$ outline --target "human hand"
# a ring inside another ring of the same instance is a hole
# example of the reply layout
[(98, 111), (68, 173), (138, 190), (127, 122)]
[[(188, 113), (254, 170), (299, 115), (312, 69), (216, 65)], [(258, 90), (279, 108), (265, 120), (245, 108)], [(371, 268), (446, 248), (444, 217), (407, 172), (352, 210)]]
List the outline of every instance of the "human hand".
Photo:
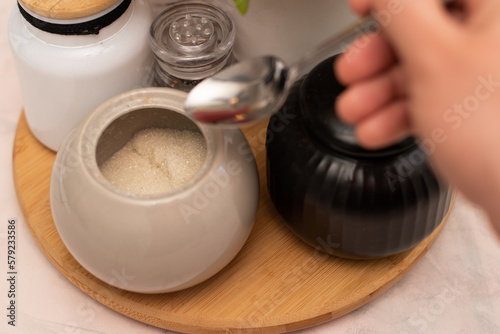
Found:
[(470, 199), (484, 207), (500, 233), (500, 205), (496, 202), (500, 197), (500, 155), (496, 152), (500, 142), (500, 62), (500, 2), (496, 0), (464, 0), (460, 18), (446, 10), (439, 0), (350, 0), (351, 7), (360, 15), (371, 14), (381, 22), (382, 32), (364, 36), (364, 43), (356, 43), (339, 58), (335, 65), (335, 71), (339, 80), (347, 86), (346, 90), (337, 100), (336, 108), (340, 118), (346, 122), (355, 124), (358, 141), (367, 148), (375, 149), (390, 145), (411, 134), (417, 137), (440, 176), (455, 186)]

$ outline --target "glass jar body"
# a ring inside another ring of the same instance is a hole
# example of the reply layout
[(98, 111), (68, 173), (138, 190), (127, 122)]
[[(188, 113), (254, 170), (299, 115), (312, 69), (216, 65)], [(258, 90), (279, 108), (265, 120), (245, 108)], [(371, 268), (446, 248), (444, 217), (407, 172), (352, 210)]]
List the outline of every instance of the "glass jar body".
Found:
[[(58, 150), (64, 138), (86, 115), (101, 103), (115, 95), (131, 89), (152, 85), (152, 69), (154, 60), (148, 42), (148, 30), (153, 17), (148, 0), (133, 0), (125, 12), (109, 25), (101, 29), (97, 35), (60, 35), (39, 30), (26, 21), (16, 7), (10, 17), (8, 32), (21, 88), (28, 125), (36, 138), (43, 144), (53, 150)], [(57, 23), (71, 24), (70, 20), (57, 20)]]
[[(204, 76), (199, 79), (188, 79), (176, 76), (170, 73), (163, 68), (157, 63), (154, 67), (154, 81), (153, 86), (158, 87), (168, 87), (176, 89), (181, 91), (188, 92), (192, 89), (200, 82), (206, 77)], [(236, 63), (236, 60), (232, 54), (225, 60), (225, 61), (220, 68), (216, 68), (213, 72), (213, 74)]]

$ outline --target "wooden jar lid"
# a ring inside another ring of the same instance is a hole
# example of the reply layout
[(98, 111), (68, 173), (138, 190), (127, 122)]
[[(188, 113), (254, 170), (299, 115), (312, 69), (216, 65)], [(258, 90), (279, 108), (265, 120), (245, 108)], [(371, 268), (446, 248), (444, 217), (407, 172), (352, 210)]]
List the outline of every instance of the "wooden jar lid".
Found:
[(73, 19), (80, 18), (96, 14), (112, 6), (121, 0), (19, 0), (22, 6), (28, 10), (34, 13), (44, 17), (59, 19)]

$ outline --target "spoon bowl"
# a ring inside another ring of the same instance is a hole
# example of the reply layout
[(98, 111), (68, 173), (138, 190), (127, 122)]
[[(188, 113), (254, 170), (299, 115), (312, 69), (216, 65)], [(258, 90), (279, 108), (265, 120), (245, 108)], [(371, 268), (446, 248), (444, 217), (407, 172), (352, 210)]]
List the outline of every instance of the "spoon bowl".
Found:
[(286, 98), (287, 82), (287, 69), (285, 63), (280, 59), (270, 56), (249, 59), (236, 64), (214, 76), (205, 80), (192, 89), (186, 100), (185, 105), (186, 112), (195, 120), (204, 123), (231, 126), (245, 125), (254, 123), (269, 115), (278, 108), (282, 98)]

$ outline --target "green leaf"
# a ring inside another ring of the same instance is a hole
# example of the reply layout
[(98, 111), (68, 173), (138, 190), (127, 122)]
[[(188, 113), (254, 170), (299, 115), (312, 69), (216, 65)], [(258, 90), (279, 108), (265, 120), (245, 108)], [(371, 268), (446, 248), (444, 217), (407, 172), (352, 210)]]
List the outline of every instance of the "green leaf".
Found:
[(241, 15), (245, 15), (248, 9), (249, 4), (249, 0), (233, 0)]

